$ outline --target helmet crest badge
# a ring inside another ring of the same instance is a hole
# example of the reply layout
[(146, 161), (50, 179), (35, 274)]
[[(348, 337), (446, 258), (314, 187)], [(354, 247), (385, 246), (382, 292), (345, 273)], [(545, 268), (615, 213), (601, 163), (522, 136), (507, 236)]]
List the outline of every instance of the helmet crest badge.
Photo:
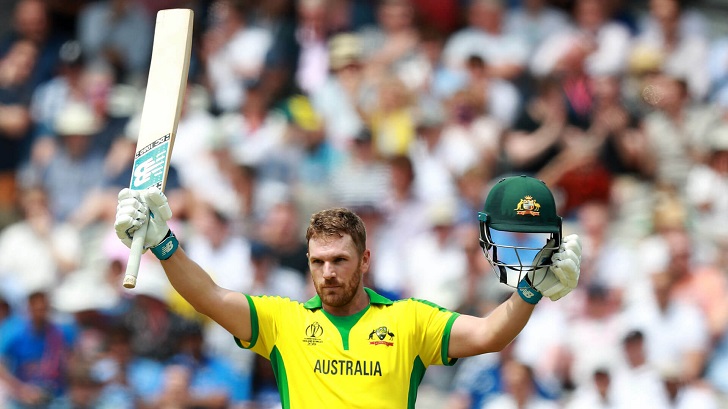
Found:
[(540, 213), (540, 209), (541, 205), (531, 196), (527, 195), (519, 201), (517, 205), (515, 210), (517, 215), (525, 215), (538, 216)]

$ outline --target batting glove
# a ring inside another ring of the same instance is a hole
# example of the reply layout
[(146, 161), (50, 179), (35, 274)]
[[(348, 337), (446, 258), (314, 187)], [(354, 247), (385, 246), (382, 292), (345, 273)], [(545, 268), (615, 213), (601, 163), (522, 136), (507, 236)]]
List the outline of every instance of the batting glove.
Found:
[(145, 250), (158, 245), (168, 236), (170, 230), (166, 222), (173, 216), (165, 194), (155, 187), (151, 187), (143, 191), (133, 190), (126, 188), (122, 189), (119, 194), (114, 228), (118, 237), (127, 247), (131, 247), (133, 233), (149, 220), (144, 246)]
[[(577, 286), (580, 273), (580, 262), (582, 249), (580, 239), (577, 235), (573, 234), (563, 238), (562, 242), (559, 248), (551, 257), (551, 265), (528, 273), (528, 279), (532, 286), (544, 296), (549, 298), (553, 301), (558, 300), (570, 292)], [(534, 261), (541, 260), (542, 255), (539, 253)]]

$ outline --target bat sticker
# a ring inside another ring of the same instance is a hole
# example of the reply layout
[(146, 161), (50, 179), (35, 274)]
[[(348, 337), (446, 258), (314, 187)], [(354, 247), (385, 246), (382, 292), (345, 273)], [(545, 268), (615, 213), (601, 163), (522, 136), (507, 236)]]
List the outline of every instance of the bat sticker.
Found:
[(152, 186), (157, 186), (161, 191), (170, 146), (171, 134), (167, 134), (142, 149), (135, 155), (130, 188), (133, 190), (143, 190)]

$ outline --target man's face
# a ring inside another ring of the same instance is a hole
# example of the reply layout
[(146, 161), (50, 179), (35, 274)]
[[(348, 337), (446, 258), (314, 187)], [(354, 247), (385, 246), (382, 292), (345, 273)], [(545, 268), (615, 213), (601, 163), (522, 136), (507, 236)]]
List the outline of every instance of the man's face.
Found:
[(351, 302), (362, 284), (362, 277), (369, 267), (369, 249), (363, 255), (359, 256), (351, 236), (345, 235), (343, 236), (336, 236), (314, 237), (310, 239), (308, 246), (308, 254), (309, 266), (314, 286), (324, 305), (335, 307), (343, 307)]

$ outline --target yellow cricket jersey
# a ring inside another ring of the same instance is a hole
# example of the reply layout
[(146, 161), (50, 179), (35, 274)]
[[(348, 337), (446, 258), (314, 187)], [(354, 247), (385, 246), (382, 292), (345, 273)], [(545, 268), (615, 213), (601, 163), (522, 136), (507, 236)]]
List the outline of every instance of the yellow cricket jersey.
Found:
[(407, 299), (394, 302), (367, 288), (371, 304), (361, 312), (347, 317), (332, 316), (323, 310), (320, 298), (316, 296), (305, 303), (296, 302), (285, 298), (266, 296), (247, 296), (251, 307), (252, 337), (250, 343), (235, 339), (239, 346), (250, 349), (271, 361), (281, 397), (283, 408), (297, 409), (310, 408), (414, 408), (418, 387), (428, 366), (433, 364), (453, 365), (457, 360), (447, 358), (447, 353), (451, 328), (458, 314), (426, 301)]

